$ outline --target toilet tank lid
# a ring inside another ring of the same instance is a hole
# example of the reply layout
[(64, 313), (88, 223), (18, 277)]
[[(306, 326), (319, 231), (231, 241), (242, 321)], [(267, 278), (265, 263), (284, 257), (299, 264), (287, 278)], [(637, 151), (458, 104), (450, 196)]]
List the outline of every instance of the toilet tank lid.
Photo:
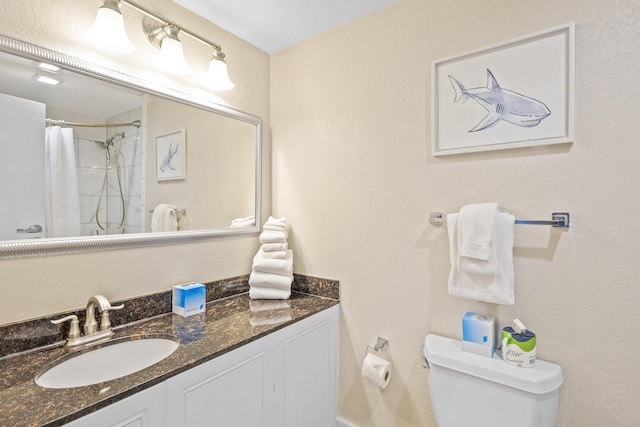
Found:
[(425, 356), (431, 365), (436, 365), (454, 370), (490, 381), (535, 394), (544, 394), (558, 389), (563, 381), (562, 369), (558, 365), (537, 359), (533, 368), (521, 368), (510, 365), (503, 361), (498, 353), (491, 358), (463, 351), (461, 341), (430, 334), (425, 337), (423, 350)]

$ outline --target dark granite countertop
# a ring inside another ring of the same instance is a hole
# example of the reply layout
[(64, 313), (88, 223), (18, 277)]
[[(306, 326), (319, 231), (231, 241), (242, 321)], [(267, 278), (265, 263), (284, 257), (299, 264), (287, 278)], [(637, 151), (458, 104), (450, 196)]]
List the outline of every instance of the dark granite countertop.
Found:
[(174, 337), (180, 344), (175, 352), (157, 364), (125, 377), (88, 386), (65, 389), (45, 389), (35, 384), (35, 377), (40, 371), (71, 351), (59, 344), (0, 358), (0, 426), (58, 426), (100, 409), (187, 370), (277, 330), (338, 304), (338, 300), (304, 293), (294, 292), (289, 300), (253, 301), (245, 293), (209, 302), (205, 313), (185, 318), (169, 313), (138, 321), (114, 328), (115, 334), (110, 340), (147, 338), (153, 335)]

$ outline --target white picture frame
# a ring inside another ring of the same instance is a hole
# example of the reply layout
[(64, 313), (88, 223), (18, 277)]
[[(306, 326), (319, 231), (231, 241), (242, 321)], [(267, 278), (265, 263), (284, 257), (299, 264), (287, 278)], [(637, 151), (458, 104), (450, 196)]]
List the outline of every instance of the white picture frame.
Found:
[(186, 179), (186, 133), (185, 129), (182, 129), (160, 135), (155, 137), (155, 165), (156, 181), (180, 180)]
[(521, 37), (432, 62), (432, 155), (438, 156), (573, 142), (574, 136), (574, 74), (575, 70), (574, 47), (575, 30), (572, 22)]

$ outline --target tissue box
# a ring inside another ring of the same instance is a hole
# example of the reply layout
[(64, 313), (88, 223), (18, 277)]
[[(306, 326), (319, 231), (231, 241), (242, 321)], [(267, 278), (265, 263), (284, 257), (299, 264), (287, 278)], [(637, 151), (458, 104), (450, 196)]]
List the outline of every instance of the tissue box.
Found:
[(489, 315), (471, 312), (467, 312), (462, 319), (462, 350), (491, 358), (493, 357), (495, 345), (495, 318)]
[(177, 285), (172, 287), (173, 293), (173, 313), (186, 317), (205, 311), (206, 299), (206, 289), (205, 285), (197, 283), (188, 283), (190, 284)]

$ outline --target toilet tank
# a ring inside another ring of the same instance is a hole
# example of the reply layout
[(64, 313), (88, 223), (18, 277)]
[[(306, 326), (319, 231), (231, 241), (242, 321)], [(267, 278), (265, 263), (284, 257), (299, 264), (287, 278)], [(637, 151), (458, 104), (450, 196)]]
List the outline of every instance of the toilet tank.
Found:
[(509, 365), (501, 359), (498, 353), (492, 358), (485, 357), (462, 351), (461, 341), (435, 335), (427, 335), (424, 344), (424, 354), (429, 364), (429, 384), (432, 408), (438, 427), (551, 427), (556, 426), (559, 398), (559, 388), (563, 381), (561, 366), (539, 360), (530, 368), (521, 368)]

